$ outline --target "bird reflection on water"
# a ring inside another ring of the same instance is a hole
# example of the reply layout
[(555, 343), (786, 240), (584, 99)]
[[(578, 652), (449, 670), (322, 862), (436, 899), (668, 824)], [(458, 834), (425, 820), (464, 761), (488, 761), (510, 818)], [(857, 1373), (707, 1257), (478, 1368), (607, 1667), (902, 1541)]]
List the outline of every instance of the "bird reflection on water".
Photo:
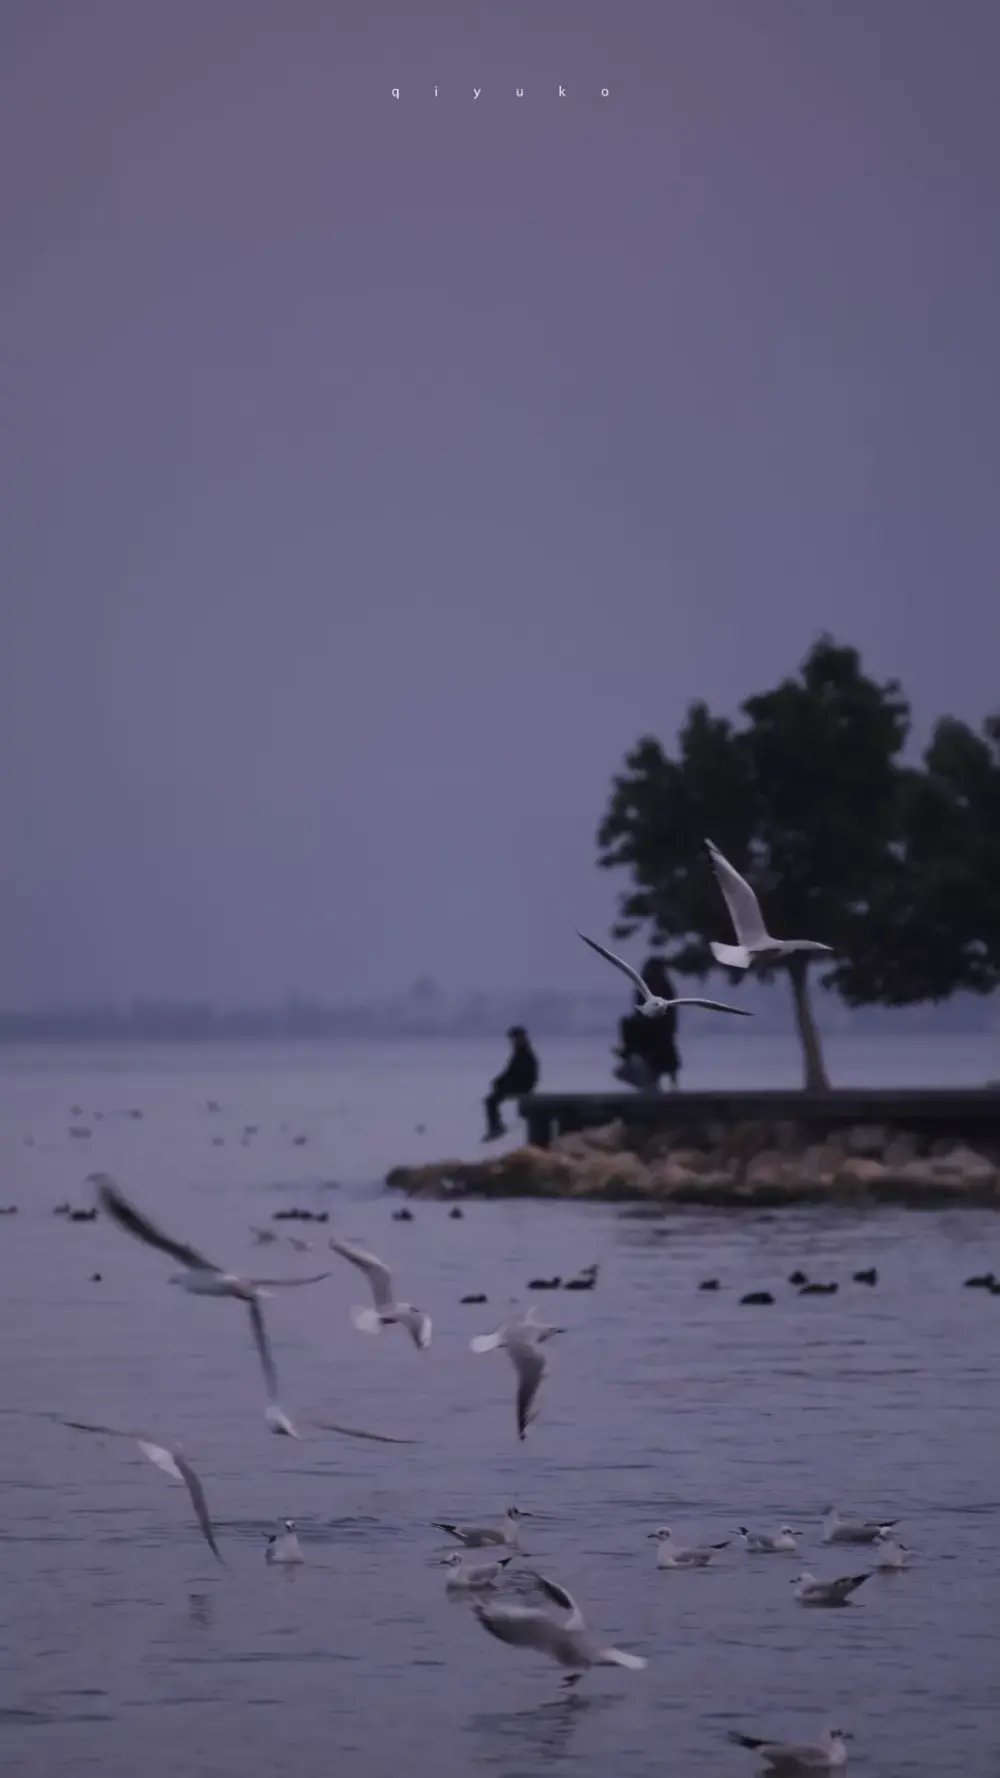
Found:
[(478, 1763), (488, 1764), (501, 1759), (508, 1761), (515, 1752), (553, 1759), (563, 1758), (569, 1750), (571, 1741), (585, 1719), (621, 1704), (621, 1697), (608, 1694), (590, 1694), (569, 1692), (527, 1709), (509, 1712), (478, 1712), (470, 1719), (469, 1728), (481, 1742), (476, 1758)]
[(192, 1622), (203, 1628), (211, 1628), (215, 1621), (215, 1600), (211, 1595), (199, 1593), (189, 1593), (188, 1598), (188, 1616)]

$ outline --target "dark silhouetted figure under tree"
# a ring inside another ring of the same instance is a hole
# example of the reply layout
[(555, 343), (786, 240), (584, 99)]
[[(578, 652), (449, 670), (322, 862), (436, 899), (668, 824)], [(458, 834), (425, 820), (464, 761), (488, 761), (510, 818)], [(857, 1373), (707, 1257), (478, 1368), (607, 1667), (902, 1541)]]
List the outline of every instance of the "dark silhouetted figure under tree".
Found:
[[(616, 1052), (622, 1059), (621, 1066), (615, 1070), (615, 1077), (640, 1090), (657, 1091), (662, 1075), (670, 1078), (672, 1089), (677, 1090), (680, 1062), (676, 1039), (678, 1011), (674, 1008), (652, 1020), (637, 1012), (642, 998), (636, 990), (633, 1013), (620, 1021), (620, 1044)], [(676, 991), (663, 958), (655, 954), (648, 959), (641, 972), (644, 981), (651, 992), (664, 999), (673, 999)]]
[[(690, 707), (674, 759), (652, 735), (640, 739), (615, 782), (598, 837), (601, 867), (628, 869), (633, 887), (622, 896), (619, 937), (647, 923), (655, 940), (673, 943), (666, 960), (675, 971), (703, 977), (716, 966), (708, 941), (729, 938), (727, 914), (703, 846), (710, 836), (758, 895), (771, 932), (807, 933), (832, 946), (822, 981), (856, 1005), (880, 1003), (883, 995), (865, 926), (880, 907), (892, 904), (905, 828), (907, 770), (899, 762), (909, 725), (909, 707), (895, 680), (881, 685), (863, 674), (857, 651), (822, 636), (806, 657), (798, 674), (742, 704), (743, 727), (711, 714), (701, 701)], [(807, 956), (798, 953), (785, 965), (755, 961), (754, 972), (768, 980), (779, 966), (790, 978), (808, 1091), (824, 1091), (829, 1086), (809, 996)]]
[(513, 1047), (506, 1068), (493, 1080), (491, 1092), (484, 1101), (488, 1128), (482, 1140), (487, 1141), (499, 1138), (507, 1132), (498, 1110), (501, 1103), (533, 1092), (539, 1077), (539, 1065), (525, 1029), (519, 1025), (508, 1029), (506, 1034)]

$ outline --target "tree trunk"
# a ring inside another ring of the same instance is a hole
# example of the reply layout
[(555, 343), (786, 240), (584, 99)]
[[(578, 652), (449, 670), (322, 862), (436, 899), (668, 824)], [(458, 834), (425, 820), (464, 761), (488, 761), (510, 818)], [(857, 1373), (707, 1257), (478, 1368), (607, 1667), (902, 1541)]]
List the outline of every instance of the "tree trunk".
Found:
[(799, 952), (789, 958), (789, 970), (794, 1002), (797, 1030), (802, 1045), (804, 1065), (804, 1091), (829, 1092), (830, 1083), (826, 1073), (819, 1034), (815, 1024), (809, 993), (808, 976), (808, 958)]

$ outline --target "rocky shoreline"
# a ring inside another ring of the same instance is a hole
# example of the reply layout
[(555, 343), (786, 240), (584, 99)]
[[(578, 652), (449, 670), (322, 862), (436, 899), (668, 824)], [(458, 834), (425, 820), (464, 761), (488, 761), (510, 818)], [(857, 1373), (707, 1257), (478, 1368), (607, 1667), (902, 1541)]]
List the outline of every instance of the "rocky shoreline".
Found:
[(908, 1130), (873, 1124), (856, 1125), (827, 1136), (822, 1142), (790, 1121), (733, 1124), (693, 1124), (649, 1133), (618, 1122), (557, 1137), (547, 1148), (527, 1145), (482, 1161), (446, 1160), (421, 1166), (394, 1168), (386, 1177), (387, 1187), (423, 1198), (524, 1197), (750, 1208), (819, 1203), (889, 1203), (928, 1208), (952, 1204), (1000, 1207), (1000, 1146), (980, 1141), (975, 1147), (954, 1137), (929, 1141)]

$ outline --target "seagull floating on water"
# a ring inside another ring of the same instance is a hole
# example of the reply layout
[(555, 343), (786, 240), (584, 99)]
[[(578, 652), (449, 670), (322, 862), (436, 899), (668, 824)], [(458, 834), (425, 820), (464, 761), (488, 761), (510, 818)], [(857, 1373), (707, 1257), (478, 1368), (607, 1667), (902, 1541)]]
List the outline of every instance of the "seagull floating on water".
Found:
[(787, 1526), (782, 1526), (777, 1533), (757, 1533), (740, 1526), (739, 1532), (749, 1553), (778, 1553), (795, 1552), (797, 1548), (797, 1540), (800, 1534)]
[(200, 1479), (178, 1445), (166, 1445), (149, 1439), (146, 1435), (103, 1426), (66, 1420), (62, 1423), (73, 1429), (133, 1441), (149, 1461), (173, 1479), (183, 1482), (188, 1492), (199, 1527), (214, 1556), (222, 1564), (223, 1559), (216, 1543), (203, 1487)]
[(247, 1303), (252, 1333), (268, 1391), (268, 1404), (264, 1415), (272, 1432), (299, 1437), (277, 1400), (277, 1376), (261, 1309), (261, 1298), (269, 1288), (304, 1285), (321, 1281), (328, 1273), (305, 1277), (276, 1279), (244, 1278), (224, 1271), (192, 1247), (168, 1237), (148, 1218), (129, 1202), (114, 1181), (104, 1174), (90, 1175), (91, 1182), (96, 1184), (100, 1206), (117, 1225), (142, 1242), (178, 1260), (186, 1268), (170, 1279), (190, 1294), (235, 1298)]
[(299, 1540), (296, 1534), (294, 1522), (290, 1518), (283, 1521), (284, 1529), (283, 1533), (275, 1533), (269, 1538), (265, 1552), (265, 1560), (270, 1565), (296, 1565), (304, 1563), (304, 1557)]
[(847, 1763), (846, 1740), (852, 1738), (849, 1733), (836, 1728), (826, 1730), (817, 1743), (787, 1744), (773, 1742), (731, 1731), (728, 1738), (733, 1744), (755, 1751), (763, 1762), (763, 1772), (794, 1778), (794, 1775), (842, 1769)]
[(538, 1574), (536, 1583), (551, 1601), (570, 1614), (562, 1624), (543, 1608), (474, 1602), (473, 1609), (482, 1626), (494, 1637), (513, 1646), (529, 1648), (546, 1655), (568, 1670), (564, 1683), (573, 1686), (593, 1666), (616, 1666), (640, 1671), (648, 1665), (644, 1658), (611, 1646), (600, 1644), (588, 1630), (581, 1611), (567, 1590)]
[(621, 958), (577, 929), (579, 935), (584, 942), (628, 977), (643, 996), (637, 1011), (648, 1017), (662, 1016), (675, 1006), (694, 1006), (740, 1016), (754, 1016), (749, 1010), (701, 997), (678, 997), (667, 999), (653, 994), (637, 970)]
[(843, 1519), (835, 1507), (831, 1506), (824, 1510), (822, 1517), (823, 1528), (822, 1543), (829, 1544), (871, 1545), (883, 1540), (899, 1521), (884, 1521), (880, 1522)]
[(804, 1572), (792, 1583), (797, 1600), (804, 1606), (835, 1607), (847, 1605), (850, 1597), (871, 1575), (871, 1570), (858, 1575), (843, 1576), (829, 1581), (819, 1581), (810, 1573)]
[(537, 1321), (533, 1304), (526, 1313), (507, 1322), (493, 1333), (475, 1336), (470, 1342), (471, 1349), (478, 1354), (501, 1347), (507, 1351), (517, 1375), (516, 1415), (519, 1438), (524, 1441), (528, 1425), (535, 1417), (535, 1403), (547, 1366), (547, 1356), (538, 1349), (545, 1341), (566, 1330)]
[(440, 1529), (453, 1536), (467, 1549), (499, 1545), (517, 1549), (519, 1541), (518, 1520), (533, 1515), (515, 1506), (509, 1506), (498, 1526), (462, 1526), (448, 1522), (433, 1522), (435, 1528)]
[(893, 1573), (902, 1571), (909, 1566), (911, 1552), (908, 1547), (895, 1539), (889, 1538), (879, 1544), (879, 1558), (876, 1565), (879, 1573)]
[(738, 942), (735, 946), (711, 941), (710, 948), (717, 962), (731, 969), (746, 970), (757, 956), (773, 958), (788, 956), (794, 953), (828, 954), (833, 950), (831, 946), (812, 940), (778, 940), (767, 932), (756, 893), (728, 861), (711, 840), (706, 839), (704, 843), (732, 920)]
[(675, 1544), (670, 1527), (662, 1526), (647, 1535), (658, 1543), (657, 1567), (674, 1569), (685, 1568), (702, 1568), (708, 1565), (717, 1551), (728, 1547), (729, 1540), (707, 1545), (685, 1547)]
[(514, 1557), (506, 1556), (491, 1562), (467, 1565), (464, 1550), (452, 1550), (443, 1559), (443, 1564), (449, 1571), (446, 1580), (446, 1590), (451, 1591), (494, 1590), (497, 1581)]
[(367, 1250), (331, 1237), (329, 1247), (366, 1274), (372, 1290), (374, 1308), (354, 1308), (351, 1313), (355, 1326), (367, 1333), (378, 1334), (384, 1326), (396, 1324), (403, 1326), (419, 1349), (425, 1349), (430, 1343), (432, 1332), (432, 1318), (415, 1306), (395, 1300), (391, 1273), (381, 1260)]

